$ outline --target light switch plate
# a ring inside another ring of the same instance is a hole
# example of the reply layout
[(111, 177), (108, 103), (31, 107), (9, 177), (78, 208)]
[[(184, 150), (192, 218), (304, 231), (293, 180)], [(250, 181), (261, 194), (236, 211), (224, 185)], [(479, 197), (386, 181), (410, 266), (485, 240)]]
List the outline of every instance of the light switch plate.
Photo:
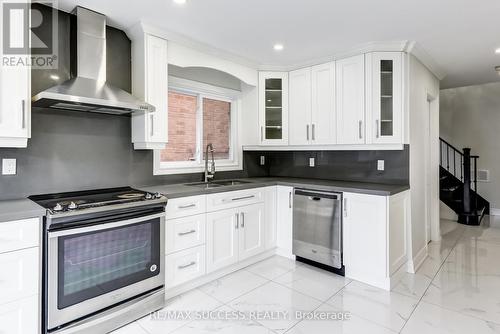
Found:
[(385, 169), (385, 160), (378, 160), (377, 163), (377, 170), (380, 171), (384, 171)]
[(16, 159), (2, 159), (2, 175), (16, 175)]
[(260, 165), (265, 165), (265, 156), (260, 156)]
[(315, 167), (315, 159), (316, 158), (313, 157), (309, 158), (309, 167)]

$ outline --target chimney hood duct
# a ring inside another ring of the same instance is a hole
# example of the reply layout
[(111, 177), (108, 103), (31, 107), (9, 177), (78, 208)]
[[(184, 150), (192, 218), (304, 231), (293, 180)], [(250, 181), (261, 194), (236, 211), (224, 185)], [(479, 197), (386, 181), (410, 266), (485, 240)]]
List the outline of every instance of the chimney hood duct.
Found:
[(82, 7), (76, 7), (74, 11), (77, 17), (77, 76), (61, 84), (57, 85), (39, 93), (32, 98), (32, 106), (36, 107), (62, 109), (121, 115), (137, 112), (155, 112), (155, 107), (136, 98), (127, 92), (106, 83), (106, 16)]

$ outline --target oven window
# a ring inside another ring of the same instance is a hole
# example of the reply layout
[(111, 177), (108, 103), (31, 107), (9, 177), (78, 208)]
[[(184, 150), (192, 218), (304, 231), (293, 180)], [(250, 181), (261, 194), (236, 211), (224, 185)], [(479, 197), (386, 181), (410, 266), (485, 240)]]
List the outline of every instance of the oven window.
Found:
[(146, 222), (114, 228), (59, 237), (58, 242), (58, 308), (61, 309), (149, 278), (158, 275), (160, 271), (160, 217)]

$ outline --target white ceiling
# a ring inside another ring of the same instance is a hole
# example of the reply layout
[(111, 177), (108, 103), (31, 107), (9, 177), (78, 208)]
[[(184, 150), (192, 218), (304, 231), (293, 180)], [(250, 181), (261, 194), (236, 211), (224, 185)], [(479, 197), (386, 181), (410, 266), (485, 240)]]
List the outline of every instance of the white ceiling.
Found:
[[(409, 40), (415, 41), (440, 65), (447, 75), (441, 83), (444, 88), (470, 85), (496, 81), (500, 81), (500, 76), (495, 73), (494, 66), (500, 65), (500, 55), (494, 53), (495, 49), (500, 47), (500, 0), (271, 0), (189, 0), (182, 6), (174, 4), (172, 0), (59, 0), (59, 8), (70, 12), (77, 4), (107, 15), (109, 24), (122, 28), (128, 28), (141, 20), (145, 22), (185, 36), (261, 65), (294, 65), (340, 53), (371, 41), (386, 41)], [(282, 42), (286, 48), (281, 52), (275, 52), (272, 47), (275, 42)]]

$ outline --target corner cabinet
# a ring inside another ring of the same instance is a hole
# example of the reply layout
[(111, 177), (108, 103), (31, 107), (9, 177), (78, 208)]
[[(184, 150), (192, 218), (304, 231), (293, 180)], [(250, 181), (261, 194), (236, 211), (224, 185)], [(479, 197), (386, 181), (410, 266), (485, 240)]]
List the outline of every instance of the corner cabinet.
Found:
[(259, 72), (259, 132), (260, 145), (288, 145), (288, 140), (288, 73), (284, 72)]
[[(7, 66), (0, 63), (0, 147), (19, 148), (25, 148), (31, 135), (31, 68), (28, 66)], [(14, 38), (23, 36), (24, 22), (17, 22), (13, 20), (11, 23), (11, 28), (18, 26), (20, 34), (15, 34)], [(2, 26), (0, 24), (0, 36), (3, 36)], [(2, 38), (0, 38), (0, 48), (3, 49)], [(23, 40), (19, 43), (23, 46)]]
[(132, 89), (135, 96), (155, 106), (156, 111), (152, 113), (141, 113), (132, 115), (132, 140), (135, 149), (164, 149), (168, 141), (168, 74), (167, 41), (163, 39), (147, 33), (139, 29), (131, 31), (132, 43)]
[(403, 115), (403, 54), (400, 52), (377, 52), (366, 54), (366, 55), (367, 113), (370, 122), (369, 126), (371, 131), (371, 143), (378, 144), (393, 144), (402, 143)]

